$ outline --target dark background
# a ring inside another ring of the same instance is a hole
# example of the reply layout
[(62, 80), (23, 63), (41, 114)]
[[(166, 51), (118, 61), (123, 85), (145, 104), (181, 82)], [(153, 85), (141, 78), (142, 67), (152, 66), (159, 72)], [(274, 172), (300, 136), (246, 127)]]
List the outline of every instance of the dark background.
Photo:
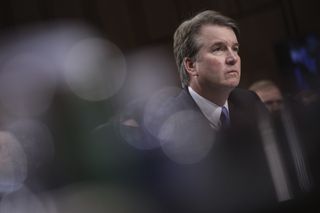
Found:
[(282, 69), (279, 65), (275, 52), (275, 44), (293, 39), (301, 38), (310, 33), (319, 34), (320, 30), (319, 19), (320, 21), (319, 1), (315, 0), (202, 0), (193, 1), (187, 0), (163, 0), (159, 1), (145, 0), (71, 0), (30, 0), (26, 1), (16, 0), (5, 0), (0, 2), (0, 26), (3, 31), (11, 30), (19, 26), (62, 19), (72, 19), (81, 20), (97, 28), (106, 37), (115, 43), (125, 53), (131, 52), (143, 47), (155, 45), (164, 45), (171, 52), (172, 34), (180, 22), (196, 12), (207, 9), (219, 10), (224, 14), (233, 18), (239, 23), (241, 31), (241, 37), (242, 77), (241, 87), (248, 87), (253, 81), (264, 78), (273, 79), (285, 89), (290, 89), (286, 84)]

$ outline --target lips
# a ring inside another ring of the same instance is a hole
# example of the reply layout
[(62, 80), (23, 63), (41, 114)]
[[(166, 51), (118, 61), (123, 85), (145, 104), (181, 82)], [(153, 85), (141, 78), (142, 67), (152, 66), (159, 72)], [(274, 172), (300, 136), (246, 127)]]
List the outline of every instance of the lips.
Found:
[(240, 73), (236, 70), (230, 70), (225, 73), (229, 74), (236, 74)]

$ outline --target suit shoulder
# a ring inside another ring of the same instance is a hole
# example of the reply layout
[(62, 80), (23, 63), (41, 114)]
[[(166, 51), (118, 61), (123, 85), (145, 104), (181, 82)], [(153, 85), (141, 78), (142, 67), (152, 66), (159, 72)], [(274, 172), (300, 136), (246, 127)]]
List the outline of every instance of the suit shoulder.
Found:
[(259, 98), (254, 92), (244, 89), (241, 88), (237, 88), (233, 90), (230, 95), (230, 99), (233, 100), (240, 102), (245, 102), (249, 103), (256, 102), (261, 102)]

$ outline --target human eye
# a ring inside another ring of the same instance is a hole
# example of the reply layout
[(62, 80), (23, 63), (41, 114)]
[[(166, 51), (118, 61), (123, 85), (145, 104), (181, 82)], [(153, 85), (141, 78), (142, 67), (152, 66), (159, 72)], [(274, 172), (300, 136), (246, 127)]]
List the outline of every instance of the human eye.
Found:
[(218, 45), (214, 45), (211, 49), (211, 52), (216, 53), (222, 52), (226, 50), (227, 49), (226, 46), (219, 44)]
[(239, 45), (237, 44), (238, 45), (234, 45), (232, 49), (234, 50), (232, 51), (239, 52)]

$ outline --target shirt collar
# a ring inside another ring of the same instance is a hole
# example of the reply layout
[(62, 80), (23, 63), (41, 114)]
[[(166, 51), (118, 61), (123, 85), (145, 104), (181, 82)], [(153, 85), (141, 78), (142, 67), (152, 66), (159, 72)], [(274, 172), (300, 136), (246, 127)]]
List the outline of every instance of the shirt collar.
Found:
[[(191, 96), (196, 103), (199, 107), (201, 111), (204, 115), (209, 121), (211, 126), (215, 129), (218, 129), (221, 125), (220, 121), (220, 117), (222, 109), (222, 107), (221, 107), (207, 99), (203, 97), (196, 92), (195, 92), (189, 85), (188, 90)], [(225, 106), (229, 112), (228, 104), (228, 101), (225, 101), (227, 102), (223, 105)]]

